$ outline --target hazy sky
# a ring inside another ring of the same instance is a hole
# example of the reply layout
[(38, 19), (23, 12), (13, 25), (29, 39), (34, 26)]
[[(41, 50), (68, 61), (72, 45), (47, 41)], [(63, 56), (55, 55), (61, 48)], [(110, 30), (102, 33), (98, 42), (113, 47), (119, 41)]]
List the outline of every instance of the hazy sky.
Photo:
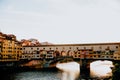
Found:
[(61, 44), (62, 43), (87, 43), (106, 42), (120, 42), (120, 0), (0, 0), (0, 29), (3, 33), (10, 34), (14, 34), (16, 35), (18, 40), (23, 39), (35, 38), (39, 40), (41, 42), (48, 41), (48, 42)]

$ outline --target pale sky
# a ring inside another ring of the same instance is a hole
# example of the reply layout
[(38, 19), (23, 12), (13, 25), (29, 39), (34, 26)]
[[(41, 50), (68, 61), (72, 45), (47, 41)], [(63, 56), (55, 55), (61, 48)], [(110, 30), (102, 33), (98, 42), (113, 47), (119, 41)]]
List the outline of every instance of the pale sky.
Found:
[(6, 34), (12, 34), (16, 35), (18, 40), (24, 39), (28, 39), (33, 38), (37, 39), (41, 42), (47, 41), (51, 43), (59, 44), (84, 43), (91, 43), (110, 42), (120, 42), (120, 0), (0, 0), (0, 31)]

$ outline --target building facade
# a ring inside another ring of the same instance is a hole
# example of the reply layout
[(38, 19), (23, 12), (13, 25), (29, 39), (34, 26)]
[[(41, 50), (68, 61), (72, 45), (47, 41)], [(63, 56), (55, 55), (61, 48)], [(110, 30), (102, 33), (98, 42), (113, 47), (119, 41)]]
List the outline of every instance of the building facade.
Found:
[[(118, 57), (119, 50), (120, 46), (120, 43), (95, 43), (93, 44), (66, 44), (52, 45), (48, 45), (32, 46), (23, 46), (22, 49), (22, 54), (23, 54), (21, 58), (22, 59), (27, 59), (29, 55), (29, 59), (36, 58), (51, 58), (62, 56), (67, 56), (72, 57), (76, 59), (111, 59), (120, 60), (120, 57), (119, 59), (114, 56), (118, 55), (116, 56)], [(116, 55), (115, 54), (116, 52)]]
[(113, 57), (114, 55), (114, 60), (120, 60), (120, 48), (114, 53)]
[(0, 60), (19, 60), (22, 52), (22, 47), (20, 42), (16, 40), (16, 36), (12, 34), (4, 34), (0, 32)]

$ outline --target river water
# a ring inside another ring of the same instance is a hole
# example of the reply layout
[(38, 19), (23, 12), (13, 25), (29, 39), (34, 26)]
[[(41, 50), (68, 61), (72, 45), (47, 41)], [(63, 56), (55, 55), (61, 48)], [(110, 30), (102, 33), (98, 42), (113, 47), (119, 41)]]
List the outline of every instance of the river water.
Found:
[(13, 72), (9, 72), (5, 71), (6, 72), (0, 72), (0, 80), (60, 80), (61, 72), (60, 72), (56, 70), (52, 71), (53, 70), (34, 70), (20, 71), (14, 71), (13, 69)]
[[(57, 70), (59, 69), (54, 68), (48, 69), (49, 68), (43, 69), (33, 69), (23, 68), (17, 69), (19, 68), (15, 69), (11, 68), (13, 69), (6, 69), (4, 70), (0, 69), (0, 80), (61, 80), (61, 74), (62, 76), (61, 71)], [(115, 71), (114, 74), (114, 76), (112, 80), (120, 80), (119, 78), (120, 72), (120, 65), (118, 65), (114, 71)], [(88, 74), (79, 74), (81, 75), (81, 78), (84, 78), (82, 77), (87, 78), (88, 76)], [(80, 79), (80, 78), (77, 80), (94, 80), (96, 79)], [(84, 72), (87, 73), (89, 72), (86, 72), (86, 69), (84, 69), (80, 71), (82, 72), (80, 73)], [(107, 78), (106, 80), (108, 80)]]
[[(61, 80), (61, 72), (60, 71), (55, 69), (56, 70), (51, 69), (41, 70), (26, 70), (12, 69), (11, 71), (3, 70), (5, 71), (0, 71), (0, 80)], [(116, 73), (119, 75), (115, 77), (117, 78), (111, 80), (119, 80), (119, 76), (120, 74)], [(94, 79), (80, 79), (80, 78), (77, 80), (96, 80)], [(106, 80), (108, 80), (107, 78)]]

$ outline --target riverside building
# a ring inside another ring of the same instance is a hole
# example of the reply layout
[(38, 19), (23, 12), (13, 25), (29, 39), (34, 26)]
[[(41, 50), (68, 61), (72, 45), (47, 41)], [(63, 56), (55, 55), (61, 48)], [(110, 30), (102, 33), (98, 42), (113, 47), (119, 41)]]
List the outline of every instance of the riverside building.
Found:
[(23, 46), (22, 49), (22, 55), (21, 59), (33, 59), (33, 58), (35, 59), (44, 58), (42, 57), (47, 58), (52, 58), (50, 59), (61, 56), (65, 57), (63, 56), (73, 57), (75, 59), (109, 59), (120, 60), (120, 43), (92, 43), (90, 44), (62, 44), (48, 45), (32, 46)]
[(3, 34), (1, 31), (0, 34), (0, 60), (3, 61), (1, 60), (6, 61), (14, 61), (15, 59), (15, 61), (20, 59), (20, 58), (22, 51), (22, 47), (20, 42), (18, 41), (17, 40), (15, 35), (11, 34)]

